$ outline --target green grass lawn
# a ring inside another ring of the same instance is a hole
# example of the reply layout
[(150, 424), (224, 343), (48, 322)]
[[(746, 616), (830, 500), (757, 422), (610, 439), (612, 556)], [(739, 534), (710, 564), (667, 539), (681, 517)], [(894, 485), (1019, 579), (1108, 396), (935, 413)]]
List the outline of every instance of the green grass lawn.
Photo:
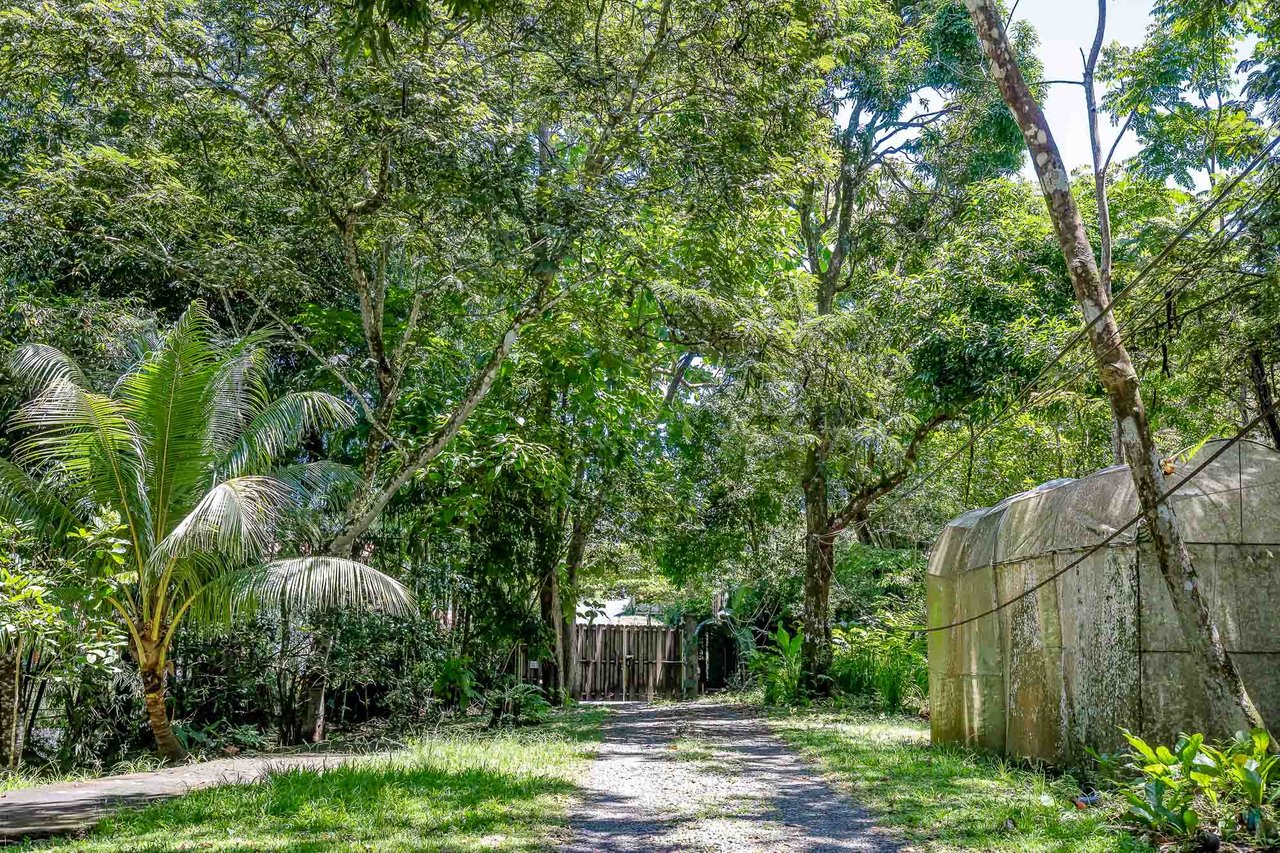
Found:
[(385, 853), (392, 851), (529, 851), (545, 849), (550, 838), (564, 825), (568, 794), (574, 789), (574, 777), (591, 757), (599, 737), (602, 710), (567, 712), (540, 726), (490, 733), (471, 728), (448, 730), (390, 758), (370, 758), (326, 771), (288, 771), (259, 784), (208, 789), (140, 810), (123, 812), (102, 822), (86, 840), (34, 843), (23, 849), (111, 853), (126, 851), (217, 851), (221, 853), (249, 853), (259, 851)]
[(965, 750), (931, 746), (926, 722), (901, 717), (818, 710), (791, 714), (780, 712), (771, 715), (771, 723), (785, 740), (819, 760), (882, 825), (898, 829), (914, 851), (941, 853), (960, 851), (1004, 851), (1022, 853), (1115, 853), (1150, 849), (1108, 825), (1108, 808), (1075, 809), (1072, 801), (1080, 789), (1070, 778), (1053, 778)]

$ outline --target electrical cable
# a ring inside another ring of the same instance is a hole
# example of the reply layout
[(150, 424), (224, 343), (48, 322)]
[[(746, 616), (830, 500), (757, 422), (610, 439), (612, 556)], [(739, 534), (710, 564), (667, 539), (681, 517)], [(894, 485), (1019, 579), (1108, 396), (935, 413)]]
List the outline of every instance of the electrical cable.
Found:
[[(841, 532), (867, 526), (890, 510), (915, 494), (937, 475), (951, 466), (1011, 414), (1019, 414), (1029, 408), (1032, 403), (1031, 395), (1037, 385), (1077, 346), (1086, 339), (1089, 331), (1109, 313), (1113, 313), (1146, 283), (1154, 270), (1171, 256), (1173, 251), (1191, 232), (1201, 222), (1239, 186), (1241, 181), (1269, 156), (1280, 142), (1279, 135), (1236, 176), (1175, 235), (1156, 257), (1147, 263), (1130, 284), (1111, 301), (1107, 307), (1075, 333), (1052, 360), (1021, 388), (1012, 400), (957, 450), (923, 475), (915, 485), (896, 494), (894, 499), (856, 523), (842, 528)], [(1225, 219), (1210, 241), (1216, 240), (1227, 232)], [(1197, 249), (1197, 254), (1210, 257), (1210, 250), (1207, 245)], [(1081, 369), (1088, 369), (1096, 359), (1090, 359)], [(1055, 392), (1070, 383), (1060, 383), (1055, 388)], [(1250, 216), (1256, 213), (1257, 207), (1245, 208), (1251, 211)], [(1261, 192), (1261, 188), (1254, 188), (1253, 193)], [(1185, 290), (1190, 284), (1180, 285)]]
[[(945, 625), (930, 627), (919, 627), (906, 629), (913, 632), (934, 633), (964, 626), (996, 613), (1028, 597), (1062, 576), (1105, 547), (1144, 518), (1146, 513), (1140, 511), (1099, 542), (1089, 548), (1076, 559), (1010, 599), (980, 613)], [(1161, 494), (1153, 506), (1153, 510), (1166, 502), (1181, 489), (1261, 423), (1275, 408), (1274, 404), (1260, 412), (1235, 435), (1218, 448), (1196, 467), (1172, 489)]]

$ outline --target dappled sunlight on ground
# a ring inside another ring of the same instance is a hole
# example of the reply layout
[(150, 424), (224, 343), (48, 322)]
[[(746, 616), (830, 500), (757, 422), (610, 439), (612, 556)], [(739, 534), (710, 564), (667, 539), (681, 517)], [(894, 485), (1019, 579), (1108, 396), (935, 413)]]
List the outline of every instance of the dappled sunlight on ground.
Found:
[(1103, 809), (1076, 810), (1072, 801), (1080, 786), (1070, 777), (1055, 778), (961, 749), (931, 746), (926, 722), (903, 717), (822, 710), (773, 714), (770, 724), (789, 742), (822, 762), (859, 802), (863, 803), (883, 825), (899, 830), (914, 850), (923, 853), (958, 853), (962, 851), (1001, 851), (1005, 853), (1117, 853), (1144, 849), (1137, 842), (1107, 827)]

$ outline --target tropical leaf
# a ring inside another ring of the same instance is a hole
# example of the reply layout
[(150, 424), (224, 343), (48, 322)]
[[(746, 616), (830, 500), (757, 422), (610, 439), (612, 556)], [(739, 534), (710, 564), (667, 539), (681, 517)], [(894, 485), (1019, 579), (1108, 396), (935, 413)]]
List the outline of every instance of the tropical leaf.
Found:
[(224, 457), (244, 431), (253, 417), (268, 407), (272, 398), (267, 383), (268, 358), (264, 347), (274, 335), (270, 330), (258, 330), (237, 341), (227, 349), (211, 388), (208, 416), (208, 439), (218, 458)]
[(325, 556), (314, 556), (280, 560), (261, 566), (221, 575), (202, 589), (192, 602), (191, 612), (196, 619), (208, 622), (224, 622), (252, 615), (262, 609), (277, 609), (285, 607), (294, 612), (335, 608), (369, 609), (392, 613), (409, 613), (417, 609), (412, 594), (398, 581), (366, 565), (349, 559)]
[(87, 513), (104, 506), (117, 510), (129, 531), (139, 558), (144, 557), (151, 540), (150, 508), (144, 486), (144, 446), (120, 402), (63, 381), (54, 381), (37, 396), (21, 407), (11, 421), (16, 428), (37, 430), (15, 446), (13, 462), (29, 471), (57, 472), (67, 483), (81, 509)]
[(232, 477), (264, 470), (287, 452), (296, 448), (308, 433), (348, 427), (354, 425), (354, 414), (348, 405), (335, 396), (322, 392), (292, 392), (284, 395), (261, 411), (247, 426), (231, 448), (220, 466), (222, 475)]
[(220, 555), (237, 562), (255, 558), (265, 552), (272, 541), (278, 521), (285, 510), (293, 504), (293, 491), (289, 485), (275, 478), (257, 476), (236, 478), (223, 482), (206, 493), (195, 506), (156, 547), (150, 563), (153, 570), (160, 568), (171, 561), (198, 554)]
[(0, 517), (10, 521), (27, 521), (33, 523), (48, 537), (60, 536), (80, 522), (62, 502), (50, 487), (37, 481), (23, 470), (9, 461), (0, 459)]
[(200, 303), (193, 303), (164, 338), (160, 346), (121, 379), (116, 389), (124, 411), (135, 425), (146, 451), (145, 481), (154, 521), (153, 537), (158, 541), (167, 534), (171, 519), (181, 518), (208, 484), (209, 457), (207, 409), (214, 382), (222, 362), (211, 342), (213, 324)]
[(37, 390), (55, 382), (64, 382), (83, 387), (87, 385), (84, 374), (74, 360), (56, 348), (44, 344), (30, 343), (15, 349), (10, 355), (7, 365), (8, 371), (18, 386), (27, 391)]
[(348, 496), (357, 485), (363, 481), (358, 470), (351, 466), (326, 460), (275, 468), (271, 475), (293, 488), (298, 503), (302, 508), (321, 509), (332, 506)]

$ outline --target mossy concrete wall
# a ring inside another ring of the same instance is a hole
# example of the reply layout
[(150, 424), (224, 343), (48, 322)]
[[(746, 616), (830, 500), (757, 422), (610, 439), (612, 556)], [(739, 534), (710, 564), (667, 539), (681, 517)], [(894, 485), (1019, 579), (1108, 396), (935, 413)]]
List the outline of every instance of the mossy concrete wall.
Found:
[[(1084, 555), (1138, 512), (1127, 468), (1111, 468), (1079, 480), (1057, 481), (956, 519), (941, 532), (932, 553), (926, 582), (929, 626), (943, 626), (1001, 608), (968, 624), (929, 634), (931, 718), (934, 741), (965, 743), (1000, 752), (1065, 764), (1083, 760), (1086, 746), (1109, 751), (1121, 745), (1120, 726), (1168, 742), (1180, 731), (1206, 730), (1206, 702), (1156, 563), (1134, 527), (1072, 569), (1021, 600), (1020, 595)], [(1280, 453), (1248, 441), (1230, 449), (1191, 482), (1180, 481), (1221, 443), (1211, 442), (1174, 474), (1174, 506), (1220, 630), (1254, 700), (1267, 719), (1280, 719), (1280, 552)]]

